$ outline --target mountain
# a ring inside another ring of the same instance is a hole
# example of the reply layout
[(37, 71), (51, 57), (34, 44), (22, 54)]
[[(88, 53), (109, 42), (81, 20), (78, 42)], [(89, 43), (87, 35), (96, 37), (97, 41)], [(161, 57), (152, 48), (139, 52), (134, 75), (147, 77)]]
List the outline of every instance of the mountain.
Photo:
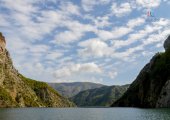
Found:
[(70, 99), (78, 106), (110, 106), (111, 104), (122, 96), (129, 86), (130, 85), (125, 85), (121, 86), (106, 86), (99, 88), (92, 89), (83, 91), (79, 93)]
[(60, 93), (60, 94), (68, 98), (72, 97), (79, 93), (79, 92), (90, 89), (99, 88), (105, 86), (105, 85), (93, 83), (87, 82), (73, 82), (71, 83), (50, 83), (48, 84)]
[(149, 108), (153, 108), (158, 107), (156, 108), (165, 107), (170, 107), (170, 35), (166, 40), (164, 44), (165, 52), (163, 53), (158, 53), (153, 57), (149, 63), (145, 65), (145, 66), (141, 71), (134, 82), (132, 83), (127, 91), (119, 100), (115, 102), (112, 106), (129, 107), (134, 107)]
[(53, 88), (49, 87), (46, 83), (42, 82), (35, 81), (25, 77), (18, 72), (14, 67), (8, 51), (4, 48), (6, 44), (5, 39), (1, 32), (0, 35), (0, 107), (70, 107), (75, 105), (67, 99), (63, 97), (54, 90)]

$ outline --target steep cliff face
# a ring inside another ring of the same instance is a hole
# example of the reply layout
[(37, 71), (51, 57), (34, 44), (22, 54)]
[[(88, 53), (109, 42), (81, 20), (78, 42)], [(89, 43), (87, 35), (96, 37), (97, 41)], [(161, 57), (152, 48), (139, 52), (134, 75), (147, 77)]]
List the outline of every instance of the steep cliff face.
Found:
[(170, 107), (170, 62), (170, 35), (166, 40), (164, 44), (164, 47), (166, 51), (163, 53), (157, 53), (151, 60), (142, 70), (137, 77), (135, 81), (131, 84), (129, 88), (121, 98), (112, 105), (112, 106), (131, 107), (142, 107), (146, 108), (163, 107)]
[(6, 43), (5, 38), (0, 31), (0, 53), (4, 51), (5, 49), (5, 47)]
[(49, 87), (46, 83), (40, 82), (26, 78), (20, 74), (18, 72), (13, 66), (12, 61), (9, 54), (7, 50), (6, 49), (0, 52), (0, 107), (69, 107), (74, 106), (74, 104), (68, 100), (57, 93), (53, 88)]

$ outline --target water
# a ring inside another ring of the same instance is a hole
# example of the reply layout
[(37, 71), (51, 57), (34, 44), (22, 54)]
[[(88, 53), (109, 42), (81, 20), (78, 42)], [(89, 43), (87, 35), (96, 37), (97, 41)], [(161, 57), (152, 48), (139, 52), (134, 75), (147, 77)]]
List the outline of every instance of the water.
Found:
[(60, 109), (54, 108), (12, 108), (14, 109), (8, 108), (10, 109), (0, 109), (0, 120), (170, 120), (170, 109), (146, 109), (128, 108), (58, 108)]

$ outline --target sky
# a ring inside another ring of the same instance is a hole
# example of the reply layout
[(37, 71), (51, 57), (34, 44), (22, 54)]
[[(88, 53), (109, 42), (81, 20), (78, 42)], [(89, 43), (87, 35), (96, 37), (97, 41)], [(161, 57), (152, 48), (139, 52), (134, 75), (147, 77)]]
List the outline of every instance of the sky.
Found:
[(100, 83), (108, 85), (119, 85), (128, 84), (135, 80), (140, 71), (149, 61), (155, 53), (164, 51), (163, 47), (163, 43), (170, 33), (170, 15), (168, 12), (170, 9), (170, 0), (14, 0), (0, 0), (0, 30), (6, 38), (7, 43), (7, 47), (13, 60), (13, 64), (18, 71), (27, 77), (41, 81), (50, 82), (91, 82)]

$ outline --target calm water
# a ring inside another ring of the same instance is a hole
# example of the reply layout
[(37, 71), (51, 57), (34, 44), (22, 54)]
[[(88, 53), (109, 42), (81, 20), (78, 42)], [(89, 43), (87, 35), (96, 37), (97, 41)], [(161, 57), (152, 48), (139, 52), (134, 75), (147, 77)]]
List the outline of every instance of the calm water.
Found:
[(20, 109), (0, 109), (0, 120), (170, 120), (170, 109), (146, 109), (126, 108), (70, 108), (66, 109), (46, 108), (24, 108)]

